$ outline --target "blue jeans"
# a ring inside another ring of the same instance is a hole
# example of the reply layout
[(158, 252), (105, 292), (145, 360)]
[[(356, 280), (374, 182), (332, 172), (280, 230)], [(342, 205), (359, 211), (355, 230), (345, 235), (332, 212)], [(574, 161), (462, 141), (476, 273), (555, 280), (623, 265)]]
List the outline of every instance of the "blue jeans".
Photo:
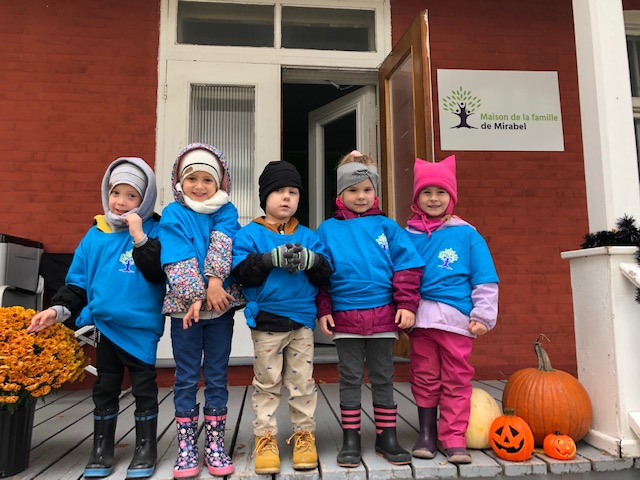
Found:
[(199, 407), (196, 403), (197, 391), (201, 376), (201, 365), (203, 369), (205, 389), (205, 408), (226, 409), (228, 399), (227, 378), (227, 373), (234, 323), (234, 312), (230, 311), (218, 318), (201, 320), (184, 331), (181, 318), (171, 318), (171, 334), (173, 353), (176, 365), (174, 385), (174, 406), (178, 417), (192, 417), (199, 414)]

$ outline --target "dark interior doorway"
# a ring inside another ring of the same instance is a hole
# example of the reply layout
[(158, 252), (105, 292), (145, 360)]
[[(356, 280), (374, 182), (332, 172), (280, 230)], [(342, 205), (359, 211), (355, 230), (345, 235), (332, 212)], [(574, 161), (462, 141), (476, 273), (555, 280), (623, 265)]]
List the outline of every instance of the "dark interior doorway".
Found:
[[(309, 112), (358, 89), (359, 85), (348, 87), (338, 87), (331, 85), (299, 84), (287, 84), (282, 84), (282, 159), (290, 162), (295, 165), (302, 177), (305, 191), (302, 196), (300, 205), (296, 216), (303, 225), (309, 226), (309, 182), (315, 179), (309, 179), (308, 151), (309, 147), (308, 116)], [(350, 115), (325, 127), (327, 133), (325, 143), (325, 217), (331, 216), (335, 206), (336, 187), (335, 168), (341, 157), (355, 148), (356, 136), (355, 115)]]

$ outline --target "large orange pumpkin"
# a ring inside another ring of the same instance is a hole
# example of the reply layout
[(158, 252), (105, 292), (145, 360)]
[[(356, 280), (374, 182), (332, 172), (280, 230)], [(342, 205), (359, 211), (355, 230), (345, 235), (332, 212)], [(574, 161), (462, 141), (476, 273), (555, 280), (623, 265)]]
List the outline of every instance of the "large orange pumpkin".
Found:
[(539, 362), (538, 368), (527, 368), (514, 372), (506, 383), (502, 399), (503, 409), (512, 408), (517, 416), (521, 417), (527, 422), (533, 433), (536, 446), (543, 447), (544, 438), (549, 434), (560, 431), (569, 436), (577, 442), (587, 434), (592, 422), (592, 406), (588, 393), (575, 377), (565, 372), (553, 369), (548, 356), (541, 344), (540, 340), (547, 337), (541, 334), (533, 346)]

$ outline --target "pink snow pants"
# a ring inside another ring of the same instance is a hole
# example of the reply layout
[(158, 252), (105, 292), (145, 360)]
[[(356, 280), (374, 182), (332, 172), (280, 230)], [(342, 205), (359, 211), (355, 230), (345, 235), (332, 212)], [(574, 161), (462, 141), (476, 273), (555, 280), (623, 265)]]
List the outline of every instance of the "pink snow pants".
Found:
[(443, 448), (466, 447), (465, 434), (469, 419), (472, 388), (471, 381), (475, 372), (469, 361), (472, 349), (473, 339), (459, 334), (433, 329), (415, 328), (409, 335), (411, 344), (410, 365), (410, 373), (411, 389), (418, 407), (431, 408), (439, 405), (438, 436)]

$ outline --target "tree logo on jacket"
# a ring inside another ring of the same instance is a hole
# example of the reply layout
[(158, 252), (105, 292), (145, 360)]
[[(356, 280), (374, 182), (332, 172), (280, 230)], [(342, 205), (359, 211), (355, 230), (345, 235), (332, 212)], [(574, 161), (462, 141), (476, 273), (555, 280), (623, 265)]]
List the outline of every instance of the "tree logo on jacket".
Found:
[(121, 254), (119, 258), (119, 261), (124, 265), (124, 269), (120, 269), (119, 271), (121, 272), (128, 273), (135, 273), (132, 268), (132, 267), (135, 263), (133, 259), (132, 254), (133, 248), (125, 253)]
[(385, 234), (383, 233), (376, 238), (376, 241), (381, 247), (384, 252), (388, 252), (389, 251), (389, 247), (388, 240)]
[(444, 264), (438, 265), (440, 268), (444, 268), (452, 270), (450, 264), (458, 260), (458, 256), (456, 252), (451, 248), (447, 248), (439, 253), (438, 257)]

